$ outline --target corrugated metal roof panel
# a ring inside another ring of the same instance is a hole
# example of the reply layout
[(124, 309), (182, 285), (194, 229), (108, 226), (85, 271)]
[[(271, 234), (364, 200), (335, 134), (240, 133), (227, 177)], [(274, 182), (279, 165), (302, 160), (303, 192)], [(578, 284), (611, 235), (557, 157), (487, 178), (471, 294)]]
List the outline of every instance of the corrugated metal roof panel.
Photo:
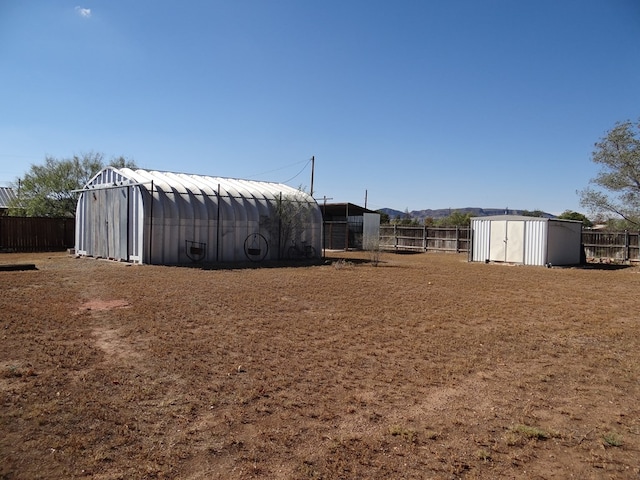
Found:
[(10, 201), (16, 198), (16, 196), (12, 188), (8, 187), (0, 187), (0, 207), (5, 209), (9, 207)]
[(493, 216), (472, 217), (471, 220), (477, 219), (480, 220), (505, 220), (509, 221), (518, 220), (535, 221), (546, 222), (551, 219), (544, 217), (535, 217), (519, 215), (495, 215)]

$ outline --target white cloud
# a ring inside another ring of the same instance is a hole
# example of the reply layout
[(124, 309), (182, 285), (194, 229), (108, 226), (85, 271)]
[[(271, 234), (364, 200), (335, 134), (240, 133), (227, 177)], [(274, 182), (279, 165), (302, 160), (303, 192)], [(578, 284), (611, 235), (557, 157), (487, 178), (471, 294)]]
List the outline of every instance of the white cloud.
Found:
[(76, 6), (75, 9), (79, 16), (80, 15), (82, 17), (87, 18), (91, 17), (91, 9), (85, 8), (78, 6)]

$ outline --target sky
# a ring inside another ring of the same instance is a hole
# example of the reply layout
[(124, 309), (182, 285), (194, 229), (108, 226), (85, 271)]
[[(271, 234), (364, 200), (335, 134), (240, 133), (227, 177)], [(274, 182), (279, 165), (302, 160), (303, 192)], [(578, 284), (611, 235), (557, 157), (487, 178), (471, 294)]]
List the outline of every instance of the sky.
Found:
[(188, 2), (157, 0), (0, 0), (0, 186), (6, 186), (49, 157), (63, 159), (89, 152), (103, 153), (106, 159), (123, 155), (145, 169), (280, 182), (310, 190), (319, 202), (352, 202), (373, 209), (411, 210), (473, 207), (539, 210), (557, 214), (569, 210), (587, 213), (580, 205), (578, 191), (588, 186), (599, 170), (590, 158), (595, 144), (619, 121), (640, 119), (640, 3), (636, 0), (320, 0), (195, 0)]

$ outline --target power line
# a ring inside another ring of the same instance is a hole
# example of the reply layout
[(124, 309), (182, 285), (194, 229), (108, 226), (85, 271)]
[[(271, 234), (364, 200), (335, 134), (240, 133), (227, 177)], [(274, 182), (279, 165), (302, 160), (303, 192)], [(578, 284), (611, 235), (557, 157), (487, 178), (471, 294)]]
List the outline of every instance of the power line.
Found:
[[(250, 179), (254, 179), (257, 177), (270, 173), (283, 170), (290, 167), (298, 165), (306, 161), (304, 160), (293, 163), (278, 168), (263, 172), (251, 175), (246, 178)], [(311, 161), (309, 160), (308, 159), (307, 164)], [(300, 174), (298, 172), (298, 174), (296, 176)], [(306, 168), (306, 163), (305, 166)]]
[(313, 159), (309, 159), (307, 162), (299, 172), (295, 175), (289, 179), (283, 182), (280, 182), (285, 184), (287, 183), (299, 176), (306, 168), (312, 160)]

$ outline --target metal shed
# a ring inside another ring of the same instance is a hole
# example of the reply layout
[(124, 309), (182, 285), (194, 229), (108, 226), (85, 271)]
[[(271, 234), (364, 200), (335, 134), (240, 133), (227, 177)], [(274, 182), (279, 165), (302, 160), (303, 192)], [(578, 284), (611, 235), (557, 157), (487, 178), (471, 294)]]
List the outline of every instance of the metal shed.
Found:
[(283, 184), (187, 174), (108, 167), (96, 174), (80, 192), (77, 206), (75, 247), (77, 254), (147, 264), (182, 264), (194, 262), (231, 262), (273, 260), (285, 258), (293, 249), (320, 253), (322, 236), (322, 214), (316, 201), (308, 194)]
[(578, 221), (511, 215), (499, 215), (501, 216), (471, 217), (472, 245), (470, 260), (486, 262), (491, 261), (530, 265), (573, 265), (581, 263), (581, 245), (582, 223)]

